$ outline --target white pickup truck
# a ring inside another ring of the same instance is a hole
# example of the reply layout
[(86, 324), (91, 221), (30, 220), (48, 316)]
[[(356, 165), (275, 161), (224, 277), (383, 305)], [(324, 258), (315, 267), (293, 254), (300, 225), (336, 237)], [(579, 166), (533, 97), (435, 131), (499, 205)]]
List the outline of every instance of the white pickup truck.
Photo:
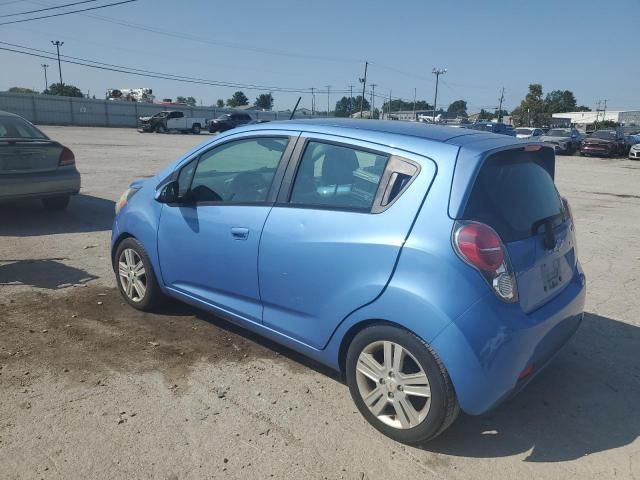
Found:
[(182, 111), (162, 111), (150, 117), (139, 117), (139, 131), (146, 132), (167, 133), (168, 131), (175, 130), (183, 132), (190, 132), (196, 134), (200, 134), (202, 127), (205, 126), (206, 118), (186, 117)]

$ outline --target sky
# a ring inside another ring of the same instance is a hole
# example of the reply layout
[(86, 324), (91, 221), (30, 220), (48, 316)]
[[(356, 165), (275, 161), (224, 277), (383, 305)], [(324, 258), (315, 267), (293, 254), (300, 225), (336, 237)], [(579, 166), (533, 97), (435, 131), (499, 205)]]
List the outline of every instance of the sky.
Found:
[[(640, 0), (543, 0), (533, 1), (324, 0), (320, 1), (292, 0), (142, 0), (89, 12), (0, 26), (0, 41), (55, 53), (51, 40), (63, 41), (62, 54), (121, 66), (235, 84), (254, 85), (255, 89), (192, 84), (94, 69), (62, 63), (63, 80), (103, 99), (107, 88), (151, 87), (157, 99), (191, 95), (204, 105), (212, 105), (218, 98), (227, 99), (237, 90), (243, 90), (252, 102), (259, 94), (273, 91), (276, 109), (292, 108), (301, 94), (301, 106), (311, 108), (311, 94), (281, 91), (316, 89), (316, 109), (326, 110), (328, 84), (331, 109), (351, 84), (361, 94), (364, 62), (368, 60), (367, 84), (376, 83), (376, 94), (412, 101), (415, 89), (418, 98), (433, 103), (435, 84), (434, 68), (447, 68), (439, 83), (438, 106), (445, 106), (457, 99), (467, 100), (469, 113), (496, 108), (500, 89), (505, 88), (504, 108), (511, 110), (523, 99), (530, 83), (541, 83), (545, 93), (555, 89), (572, 90), (580, 104), (596, 109), (597, 101), (607, 99), (607, 110), (640, 109)], [(0, 91), (17, 86), (44, 89), (43, 63), (48, 63), (49, 84), (58, 80), (57, 62), (0, 50)], [(75, 0), (0, 0), (0, 22), (25, 18), (4, 15), (71, 3)], [(101, 0), (70, 8), (86, 8), (115, 1)], [(378, 97), (375, 101), (379, 106), (385, 99)], [(64, 12), (60, 9), (39, 14)]]

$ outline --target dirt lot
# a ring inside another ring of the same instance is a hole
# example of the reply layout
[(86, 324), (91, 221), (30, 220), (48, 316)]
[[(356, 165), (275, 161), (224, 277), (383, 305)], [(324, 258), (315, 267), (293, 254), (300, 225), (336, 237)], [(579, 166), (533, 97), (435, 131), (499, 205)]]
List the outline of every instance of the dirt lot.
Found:
[(117, 292), (107, 256), (114, 201), (134, 178), (149, 175), (206, 136), (139, 134), (132, 130), (50, 127), (45, 132), (74, 149), (83, 178), (83, 190), (65, 213), (44, 213), (37, 204), (0, 207), (0, 478), (116, 478), (371, 479), (375, 478), (498, 479), (640, 478), (640, 281), (640, 163), (627, 160), (568, 157), (558, 158), (557, 183), (572, 204), (579, 234), (579, 254), (588, 277), (587, 315), (582, 328), (554, 363), (516, 398), (483, 417), (461, 416), (451, 429), (431, 444), (417, 449), (392, 442), (373, 430), (356, 411), (345, 385), (330, 372), (294, 354), (204, 313), (175, 304), (159, 315), (142, 314), (124, 305)]

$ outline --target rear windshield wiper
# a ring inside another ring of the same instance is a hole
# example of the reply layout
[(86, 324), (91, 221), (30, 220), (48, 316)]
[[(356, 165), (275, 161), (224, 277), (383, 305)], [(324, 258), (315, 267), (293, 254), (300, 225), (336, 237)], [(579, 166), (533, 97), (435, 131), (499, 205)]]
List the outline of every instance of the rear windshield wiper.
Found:
[(563, 219), (563, 213), (559, 213), (544, 218), (536, 221), (532, 225), (532, 235), (537, 235), (540, 227), (544, 225), (545, 229), (544, 245), (547, 250), (551, 250), (555, 247), (557, 242), (554, 231), (554, 221), (558, 219), (558, 218)]

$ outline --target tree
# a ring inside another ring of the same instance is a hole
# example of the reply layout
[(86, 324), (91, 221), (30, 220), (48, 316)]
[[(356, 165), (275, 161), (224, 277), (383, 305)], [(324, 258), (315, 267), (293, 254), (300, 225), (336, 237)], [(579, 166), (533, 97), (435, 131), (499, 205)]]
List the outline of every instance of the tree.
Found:
[[(392, 99), (391, 104), (391, 111), (410, 111), (414, 109), (414, 103), (411, 101), (405, 101), (401, 99)], [(415, 110), (429, 110), (433, 107), (427, 102), (423, 100), (417, 100), (415, 106)], [(381, 110), (384, 112), (388, 111), (389, 104), (388, 100), (383, 103)]]
[(7, 91), (10, 93), (32, 94), (38, 94), (40, 93), (32, 89), (23, 87), (12, 87)]
[(227, 106), (232, 107), (245, 106), (249, 104), (249, 101), (245, 94), (241, 91), (236, 91), (226, 102)]
[(497, 115), (491, 112), (484, 109), (480, 109), (482, 110), (479, 113), (478, 120), (491, 120), (497, 116)]
[(558, 113), (576, 111), (577, 103), (574, 94), (568, 90), (554, 90), (546, 95), (544, 101), (547, 113), (550, 115), (554, 113)]
[(457, 100), (449, 105), (447, 112), (450, 113), (454, 113), (460, 117), (467, 117), (467, 102), (463, 100)]
[(196, 106), (197, 102), (195, 98), (191, 96), (187, 97), (179, 96), (175, 99), (177, 103), (184, 103), (192, 107)]
[[(334, 113), (336, 117), (348, 117), (355, 113), (360, 113), (360, 105), (363, 97), (361, 96), (354, 97), (348, 98), (350, 97), (343, 96), (336, 104)], [(362, 108), (364, 112), (370, 110), (370, 104), (365, 97)]]
[(593, 111), (589, 107), (582, 105), (583, 106), (578, 106), (575, 111), (578, 112), (588, 112)]
[(216, 107), (219, 108), (223, 108), (224, 106), (224, 100), (222, 99), (218, 99), (216, 103)]
[(274, 101), (272, 93), (266, 94), (261, 94), (255, 99), (254, 106), (260, 109), (265, 110), (272, 110)]
[(62, 86), (58, 83), (54, 83), (49, 86), (48, 90), (44, 90), (43, 94), (56, 95), (71, 97), (85, 97), (81, 90), (77, 87), (73, 85), (67, 84), (62, 84)]
[(517, 126), (540, 126), (548, 123), (549, 116), (546, 110), (546, 104), (542, 97), (542, 84), (529, 84), (529, 91), (518, 107), (515, 108), (512, 112), (513, 119)]

